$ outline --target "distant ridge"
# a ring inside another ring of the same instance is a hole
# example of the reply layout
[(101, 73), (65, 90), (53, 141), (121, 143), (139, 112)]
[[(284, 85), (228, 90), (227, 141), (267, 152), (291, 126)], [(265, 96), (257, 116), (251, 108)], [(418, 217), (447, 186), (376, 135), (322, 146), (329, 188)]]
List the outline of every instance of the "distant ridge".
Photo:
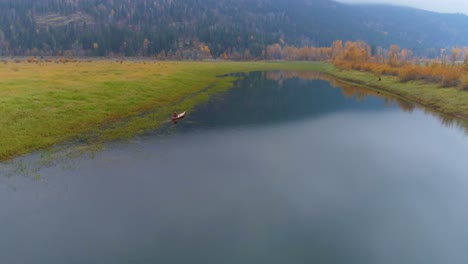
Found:
[(185, 58), (219, 57), (226, 53), (247, 55), (251, 57), (261, 58), (265, 46), (274, 43), (296, 45), (328, 46), (335, 40), (362, 40), (373, 46), (387, 47), (391, 44), (397, 44), (405, 48), (412, 49), (417, 55), (437, 56), (442, 48), (449, 48), (455, 46), (468, 46), (468, 16), (460, 14), (444, 14), (405, 7), (385, 5), (350, 5), (327, 0), (162, 0), (155, 1), (143, 0), (129, 1), (125, 0), (0, 0), (0, 56), (61, 55), (86, 56), (105, 56), (109, 55), (130, 56), (153, 56), (170, 54)]

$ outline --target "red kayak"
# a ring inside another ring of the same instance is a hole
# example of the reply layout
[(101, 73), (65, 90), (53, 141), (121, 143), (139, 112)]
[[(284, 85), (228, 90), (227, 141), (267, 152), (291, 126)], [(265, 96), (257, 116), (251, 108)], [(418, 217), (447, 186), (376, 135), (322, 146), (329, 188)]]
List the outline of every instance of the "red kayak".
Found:
[(173, 115), (172, 119), (173, 121), (177, 120), (182, 119), (185, 117), (186, 112), (185, 111), (183, 112), (182, 113)]

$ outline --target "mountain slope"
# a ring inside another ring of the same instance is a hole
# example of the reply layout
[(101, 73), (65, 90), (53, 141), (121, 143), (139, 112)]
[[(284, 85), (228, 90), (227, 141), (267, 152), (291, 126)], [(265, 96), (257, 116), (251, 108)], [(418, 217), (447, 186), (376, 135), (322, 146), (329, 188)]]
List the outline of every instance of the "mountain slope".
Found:
[[(463, 15), (442, 14), (409, 8), (379, 5), (348, 5), (326, 0), (153, 0), (0, 0), (0, 55), (60, 55), (64, 54), (100, 56), (114, 54), (129, 56), (167, 54), (193, 58), (203, 56), (208, 52), (217, 57), (224, 53), (261, 57), (264, 46), (277, 42), (300, 46), (304, 45), (327, 46), (336, 39), (349, 40), (363, 40), (374, 46), (387, 46), (393, 43), (411, 49), (420, 54), (427, 54), (445, 47), (468, 45), (468, 17)], [(205, 44), (210, 48), (200, 52)]]

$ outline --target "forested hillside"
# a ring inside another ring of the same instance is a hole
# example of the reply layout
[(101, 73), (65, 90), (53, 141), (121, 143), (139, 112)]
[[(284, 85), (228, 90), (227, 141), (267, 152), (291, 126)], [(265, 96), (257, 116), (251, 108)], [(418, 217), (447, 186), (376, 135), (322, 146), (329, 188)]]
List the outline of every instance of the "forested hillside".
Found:
[(372, 46), (388, 46), (394, 43), (421, 55), (436, 56), (442, 48), (449, 48), (453, 46), (468, 45), (468, 16), (441, 14), (408, 8), (376, 5), (364, 5), (352, 6), (326, 0), (141, 0), (0, 0), (0, 56), (18, 55), (22, 56), (41, 55), (78, 56), (153, 56), (192, 59), (219, 57), (238, 59), (262, 58), (266, 46), (275, 43), (303, 46), (330, 46), (334, 40), (364, 40)]

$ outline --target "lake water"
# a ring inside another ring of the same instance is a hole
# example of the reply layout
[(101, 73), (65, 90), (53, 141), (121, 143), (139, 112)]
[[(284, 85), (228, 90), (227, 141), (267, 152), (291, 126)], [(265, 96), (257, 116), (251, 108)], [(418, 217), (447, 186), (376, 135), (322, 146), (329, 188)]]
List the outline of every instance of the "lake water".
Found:
[(187, 118), (175, 125), (169, 124), (157, 131), (136, 138), (129, 142), (114, 142), (92, 157), (76, 158), (65, 165), (59, 163), (39, 169), (41, 179), (9, 174), (0, 178), (0, 263), (10, 264), (41, 263), (272, 263), (414, 264), (468, 263), (468, 136), (461, 127), (412, 105), (355, 87), (332, 87), (329, 81), (291, 73), (251, 73), (230, 90), (189, 112)]

